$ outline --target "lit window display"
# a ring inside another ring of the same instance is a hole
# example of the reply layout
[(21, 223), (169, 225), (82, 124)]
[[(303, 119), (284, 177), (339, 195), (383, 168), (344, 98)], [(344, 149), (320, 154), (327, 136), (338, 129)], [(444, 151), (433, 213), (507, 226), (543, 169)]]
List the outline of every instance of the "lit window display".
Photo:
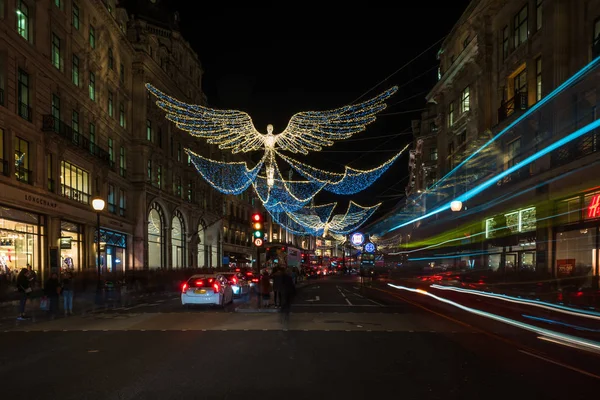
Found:
[(32, 268), (41, 280), (41, 259), (40, 261), (41, 232), (38, 215), (4, 207), (0, 207), (0, 274), (5, 274), (9, 275), (16, 274), (23, 268), (27, 268), (28, 263)]
[[(596, 241), (597, 227), (586, 229), (580, 229), (556, 233), (556, 273), (559, 278), (574, 277), (592, 277), (597, 264), (597, 254)], [(591, 284), (591, 280), (588, 282), (581, 282), (582, 285)]]
[(155, 202), (150, 210), (148, 217), (148, 226), (147, 230), (148, 240), (148, 268), (153, 269), (164, 268), (163, 260), (164, 260), (163, 252), (164, 246), (164, 218), (162, 210)]
[(103, 229), (100, 229), (100, 233), (101, 269), (103, 273), (122, 273), (126, 271), (126, 256), (127, 238), (125, 234)]
[(61, 259), (61, 272), (74, 271), (80, 271), (82, 268), (82, 262), (83, 258), (82, 249), (83, 238), (81, 225), (66, 221), (61, 221), (60, 253)]

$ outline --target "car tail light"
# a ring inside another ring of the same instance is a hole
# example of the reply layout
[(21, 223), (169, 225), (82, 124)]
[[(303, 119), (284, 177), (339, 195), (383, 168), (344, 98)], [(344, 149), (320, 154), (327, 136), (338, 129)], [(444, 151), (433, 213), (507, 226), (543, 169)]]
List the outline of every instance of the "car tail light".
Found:
[(237, 279), (238, 278), (234, 277), (233, 276), (232, 281), (234, 285), (237, 284)]
[(187, 283), (184, 283), (182, 286), (182, 293), (186, 293), (188, 287)]
[(259, 279), (258, 278), (254, 278), (253, 277), (252, 282), (258, 283), (259, 281)]
[(248, 276), (252, 276), (252, 273), (251, 272), (247, 272), (246, 275)]
[(203, 280), (196, 280), (195, 283), (196, 286), (203, 286), (204, 284)]
[(219, 293), (220, 288), (218, 283), (215, 283), (213, 286), (214, 293)]

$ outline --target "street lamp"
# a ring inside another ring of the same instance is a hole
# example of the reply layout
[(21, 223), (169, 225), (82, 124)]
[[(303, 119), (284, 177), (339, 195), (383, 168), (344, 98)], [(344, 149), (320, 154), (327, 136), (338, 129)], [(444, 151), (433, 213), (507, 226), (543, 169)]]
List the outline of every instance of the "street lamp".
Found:
[(101, 240), (100, 227), (100, 213), (104, 210), (105, 206), (105, 200), (99, 197), (97, 197), (92, 200), (92, 208), (96, 211), (97, 219), (97, 249), (96, 247), (97, 253), (97, 296), (100, 296), (101, 288), (101, 259), (100, 244)]
[(461, 210), (463, 205), (461, 201), (457, 200), (451, 202), (450, 207), (453, 212), (457, 212)]

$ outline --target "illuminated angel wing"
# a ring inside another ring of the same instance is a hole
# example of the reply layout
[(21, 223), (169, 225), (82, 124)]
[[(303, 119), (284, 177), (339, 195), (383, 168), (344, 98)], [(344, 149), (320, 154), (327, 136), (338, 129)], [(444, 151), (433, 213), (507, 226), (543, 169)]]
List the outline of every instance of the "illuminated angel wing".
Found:
[(301, 112), (293, 115), (284, 131), (275, 137), (277, 148), (295, 153), (306, 154), (310, 151), (319, 151), (324, 146), (332, 146), (335, 140), (347, 139), (356, 133), (363, 131), (367, 125), (377, 120), (375, 115), (386, 108), (385, 101), (397, 91), (398, 87), (393, 87), (379, 95), (367, 101), (354, 105), (345, 106), (334, 110)]
[(199, 105), (189, 104), (180, 101), (167, 95), (147, 82), (146, 87), (157, 99), (156, 104), (167, 113), (166, 118), (174, 123), (178, 128), (188, 132), (195, 137), (206, 138), (208, 144), (215, 144), (222, 149), (231, 149), (232, 153), (252, 151), (264, 148), (264, 136), (255, 129), (250, 115), (243, 111), (231, 110), (221, 110), (213, 109)]

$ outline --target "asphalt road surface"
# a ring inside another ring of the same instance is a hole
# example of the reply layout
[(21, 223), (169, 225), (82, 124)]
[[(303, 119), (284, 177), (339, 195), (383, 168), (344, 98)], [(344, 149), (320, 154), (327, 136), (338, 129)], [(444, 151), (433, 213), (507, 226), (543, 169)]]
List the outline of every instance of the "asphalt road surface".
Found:
[(331, 277), (314, 281), (298, 291), (287, 330), (283, 330), (279, 313), (235, 313), (237, 304), (222, 309), (198, 308), (188, 310), (182, 307), (177, 297), (148, 298), (127, 307), (58, 319), (6, 323), (0, 332), (0, 378), (3, 399), (230, 399), (243, 397), (253, 399), (342, 399), (363, 399), (381, 396), (410, 399), (583, 399), (595, 395), (600, 384), (600, 370), (597, 355), (539, 340), (536, 335), (447, 306), (425, 301), (417, 296), (397, 292), (383, 284), (361, 285), (356, 277)]

